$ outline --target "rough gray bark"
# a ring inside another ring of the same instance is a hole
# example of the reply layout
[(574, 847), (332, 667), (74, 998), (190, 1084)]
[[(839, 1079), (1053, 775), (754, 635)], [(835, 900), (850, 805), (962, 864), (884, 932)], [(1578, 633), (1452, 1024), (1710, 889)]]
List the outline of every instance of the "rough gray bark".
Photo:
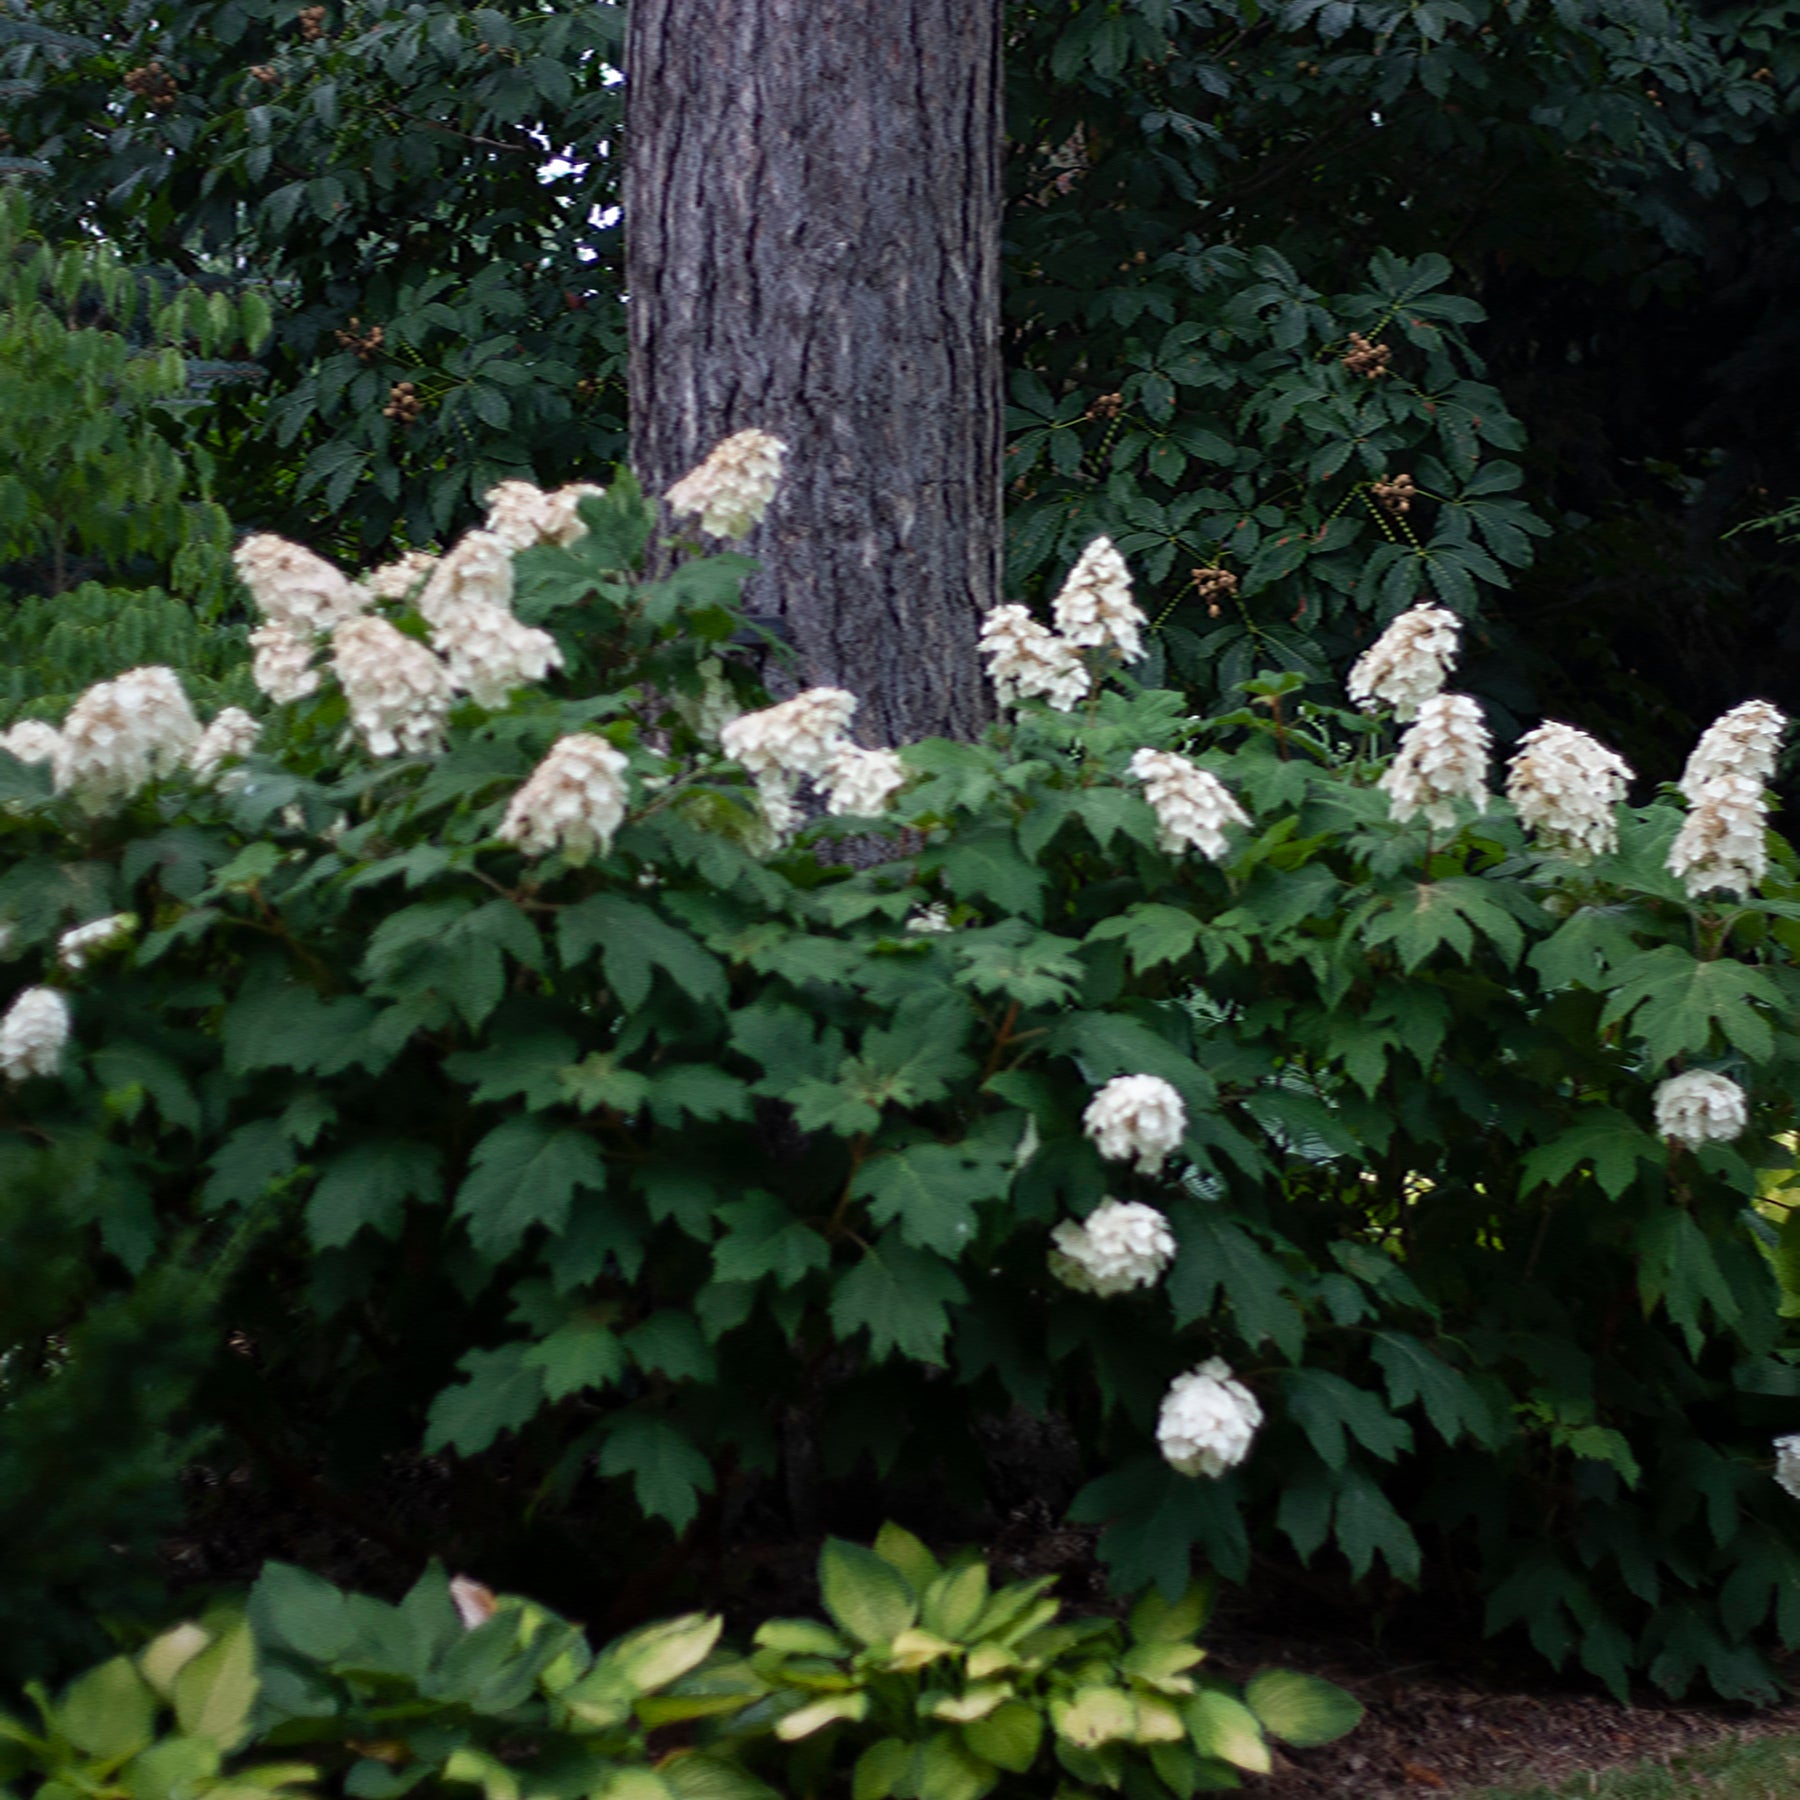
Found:
[(779, 616), (799, 656), (802, 682), (846, 686), (862, 698), (858, 735), (869, 743), (974, 733), (989, 712), (975, 646), (979, 615), (999, 598), (1001, 535), (999, 304), (1000, 0), (631, 0), (627, 54), (626, 211), (633, 463), (650, 491), (661, 492), (729, 432), (755, 426), (783, 438), (791, 449), (781, 495), (748, 546), (764, 563), (746, 597), (750, 612)]

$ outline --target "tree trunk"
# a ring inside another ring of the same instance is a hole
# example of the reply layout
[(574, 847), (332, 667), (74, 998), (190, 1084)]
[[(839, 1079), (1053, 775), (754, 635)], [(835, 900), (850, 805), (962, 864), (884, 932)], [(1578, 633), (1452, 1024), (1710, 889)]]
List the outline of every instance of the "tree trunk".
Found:
[(749, 611), (779, 618), (799, 657), (801, 682), (849, 687), (862, 701), (859, 736), (869, 743), (974, 733), (990, 710), (975, 649), (979, 615), (1000, 597), (1001, 456), (998, 276), (1000, 216), (1000, 0), (631, 0), (627, 51), (626, 218), (633, 462), (649, 490), (660, 493), (730, 432), (757, 426), (790, 446), (782, 492), (748, 547), (763, 563), (745, 595)]

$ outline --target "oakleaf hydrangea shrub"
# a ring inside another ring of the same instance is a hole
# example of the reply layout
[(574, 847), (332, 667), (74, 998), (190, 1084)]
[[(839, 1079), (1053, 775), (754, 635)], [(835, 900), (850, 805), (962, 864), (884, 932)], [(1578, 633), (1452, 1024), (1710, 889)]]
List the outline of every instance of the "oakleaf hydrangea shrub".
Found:
[[(1352, 681), (1357, 707), (1300, 702), (1294, 674), (1257, 677), (1216, 717), (1132, 676), (1151, 635), (1114, 546), (1090, 544), (1046, 621), (1003, 606), (981, 637), (1003, 714), (979, 743), (860, 743), (853, 693), (810, 689), (770, 707), (732, 651), (744, 559), (728, 551), (644, 578), (651, 512), (626, 476), (602, 493), (499, 497), (487, 526), (438, 558), (328, 583), (300, 556), (246, 554), (253, 597), (290, 638), (256, 737), (194, 716), (152, 671), (120, 678), (111, 753), (75, 706), (83, 751), (6, 762), (0, 912), (19, 1013), (0, 1013), (12, 1153), (81, 1155), (91, 1173), (69, 1207), (115, 1287), (250, 1230), (219, 1307), (236, 1337), (212, 1389), (354, 1481), (383, 1455), (423, 1446), (497, 1464), (540, 1519), (580, 1489), (689, 1540), (783, 1458), (782, 1422), (801, 1409), (830, 1472), (972, 1466), (978, 1419), (1018, 1406), (1068, 1419), (1093, 1477), (1076, 1501), (1121, 1592), (1183, 1593), (1197, 1564), (1239, 1581), (1260, 1544), (1342, 1577), (1424, 1585), (1609, 1682), (1768, 1693), (1767, 1645), (1799, 1640), (1800, 1513), (1771, 1472), (1800, 1411), (1800, 1372), (1772, 1270), (1791, 1234), (1752, 1206), (1771, 1134), (1793, 1128), (1800, 887), (1763, 805), (1780, 715), (1738, 710), (1698, 749), (1682, 791), (1629, 807), (1606, 747), (1547, 731), (1504, 799), (1481, 706), (1455, 691), (1454, 622), (1401, 613)], [(739, 443), (723, 469), (718, 531), (741, 529), (780, 470), (775, 454)]]

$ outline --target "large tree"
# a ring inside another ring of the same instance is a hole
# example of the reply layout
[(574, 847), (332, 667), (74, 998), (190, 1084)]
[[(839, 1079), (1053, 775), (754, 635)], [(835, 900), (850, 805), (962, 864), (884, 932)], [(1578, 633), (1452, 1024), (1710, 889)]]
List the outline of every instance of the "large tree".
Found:
[(790, 476), (753, 545), (764, 563), (749, 592), (752, 609), (779, 618), (798, 654), (800, 679), (860, 690), (870, 732), (896, 740), (976, 728), (985, 711), (974, 645), (979, 614), (998, 598), (1000, 548), (1000, 0), (764, 0), (638, 0), (631, 9), (627, 54), (627, 248), (634, 464), (647, 481), (664, 487), (728, 432), (759, 426), (791, 444)]

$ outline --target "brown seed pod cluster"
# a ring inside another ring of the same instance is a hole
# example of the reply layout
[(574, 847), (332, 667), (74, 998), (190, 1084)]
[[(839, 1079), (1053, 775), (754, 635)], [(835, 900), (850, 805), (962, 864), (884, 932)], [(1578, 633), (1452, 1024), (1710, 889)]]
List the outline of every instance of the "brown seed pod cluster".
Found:
[(1371, 483), (1371, 491), (1378, 504), (1395, 516), (1403, 516), (1408, 512), (1418, 491), (1410, 474), (1403, 472), (1388, 479)]
[(371, 325), (366, 331), (360, 330), (360, 319), (352, 315), (347, 327), (336, 330), (334, 336), (340, 346), (353, 352), (361, 362), (367, 363), (382, 347), (384, 340), (384, 330), (380, 324)]
[(1209, 617), (1218, 618), (1221, 612), (1221, 601), (1230, 599), (1235, 595), (1239, 586), (1239, 576), (1220, 567), (1194, 569), (1191, 576), (1196, 592), (1204, 603)]
[(389, 403), (382, 409), (383, 415), (402, 427), (409, 427), (417, 422), (423, 410), (423, 404), (413, 383), (405, 381), (392, 384)]
[(1110, 422), (1118, 417), (1123, 407), (1124, 402), (1122, 392), (1115, 392), (1099, 395), (1087, 410), (1086, 417), (1091, 420)]
[(124, 86), (156, 111), (167, 111), (175, 104), (179, 91), (176, 82), (159, 61), (153, 59), (146, 64), (128, 71), (124, 78)]
[(1349, 348), (1339, 360), (1342, 366), (1352, 373), (1373, 380), (1387, 373), (1392, 350), (1386, 343), (1368, 341), (1360, 333), (1353, 331), (1349, 335)]
[(321, 3), (301, 8), (297, 20), (302, 38), (309, 42), (316, 41), (324, 36), (327, 10)]

